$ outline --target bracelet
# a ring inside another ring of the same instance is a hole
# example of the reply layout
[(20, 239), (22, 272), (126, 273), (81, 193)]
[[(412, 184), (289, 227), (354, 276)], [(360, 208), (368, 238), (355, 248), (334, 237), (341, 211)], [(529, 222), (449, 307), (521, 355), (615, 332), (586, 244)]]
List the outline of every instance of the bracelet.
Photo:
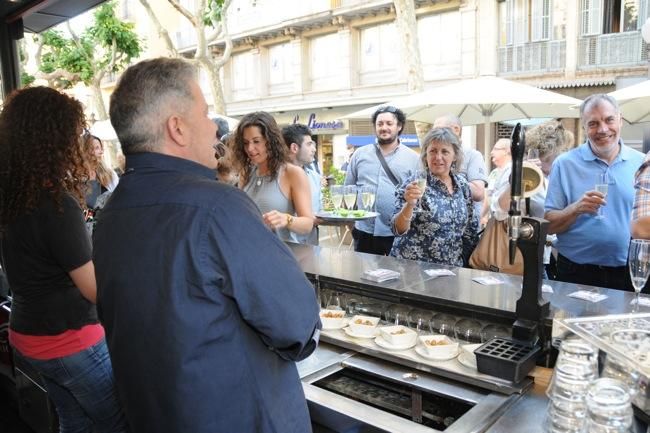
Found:
[(286, 224), (287, 228), (293, 223), (294, 217), (292, 215), (288, 214), (286, 214)]

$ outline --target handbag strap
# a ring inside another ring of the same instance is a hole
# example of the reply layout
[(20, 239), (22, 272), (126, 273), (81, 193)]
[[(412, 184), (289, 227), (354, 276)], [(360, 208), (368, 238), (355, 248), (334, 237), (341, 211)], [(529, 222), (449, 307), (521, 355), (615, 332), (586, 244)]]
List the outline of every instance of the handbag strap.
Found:
[(385, 172), (391, 181), (396, 187), (400, 184), (398, 180), (394, 174), (390, 169), (388, 166), (386, 161), (382, 153), (377, 144), (375, 144), (375, 148), (377, 156)]

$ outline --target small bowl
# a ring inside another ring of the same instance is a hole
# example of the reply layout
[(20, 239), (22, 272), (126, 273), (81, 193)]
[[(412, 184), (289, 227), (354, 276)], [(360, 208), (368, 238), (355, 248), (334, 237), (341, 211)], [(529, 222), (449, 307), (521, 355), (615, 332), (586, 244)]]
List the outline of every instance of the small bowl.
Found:
[(325, 309), (320, 310), (320, 318), (322, 323), (323, 329), (334, 329), (343, 327), (345, 315), (345, 311), (341, 310)]
[(380, 319), (377, 317), (358, 315), (354, 315), (348, 325), (352, 332), (358, 335), (368, 336), (372, 336), (375, 334), (377, 325)]
[(383, 339), (387, 342), (391, 344), (396, 346), (400, 346), (412, 344), (415, 344), (417, 337), (417, 333), (409, 328), (400, 324), (395, 326), (389, 326), (380, 328), (380, 332)]
[(458, 351), (459, 343), (452, 341), (447, 335), (426, 335), (424, 336), (420, 336), (419, 339), (426, 352), (429, 356), (441, 358), (446, 357), (450, 357), (456, 354)]

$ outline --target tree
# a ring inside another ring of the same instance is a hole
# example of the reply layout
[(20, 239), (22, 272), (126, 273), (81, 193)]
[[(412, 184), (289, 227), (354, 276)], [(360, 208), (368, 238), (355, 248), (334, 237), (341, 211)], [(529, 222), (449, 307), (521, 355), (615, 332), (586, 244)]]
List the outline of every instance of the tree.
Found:
[[(407, 64), (407, 88), (409, 93), (414, 93), (424, 91), (424, 77), (422, 64), (420, 54), (417, 27), (417, 21), (414, 0), (394, 0), (396, 15), (395, 21), (404, 51)], [(415, 124), (417, 135), (421, 141), (431, 125), (427, 123), (416, 122)]]
[(94, 108), (98, 120), (103, 120), (108, 118), (101, 89), (101, 82), (107, 74), (116, 73), (126, 68), (133, 58), (137, 58), (142, 50), (142, 43), (133, 29), (135, 25), (119, 20), (115, 14), (115, 3), (109, 2), (102, 5), (94, 12), (94, 23), (78, 35), (68, 26), (70, 37), (66, 37), (61, 30), (49, 30), (38, 36), (36, 58), (39, 73), (35, 77), (47, 80), (50, 86), (57, 88), (70, 88), (81, 81), (93, 92)]
[[(166, 0), (174, 9), (190, 22), (195, 31), (197, 42), (193, 57), (191, 61), (207, 73), (213, 100), (213, 108), (217, 113), (226, 114), (226, 109), (220, 75), (221, 70), (230, 57), (232, 50), (232, 43), (227, 26), (227, 12), (232, 0), (199, 0), (195, 11), (190, 11), (175, 0)], [(179, 53), (166, 30), (160, 23), (148, 0), (139, 0), (157, 30), (159, 36), (165, 43), (170, 55), (178, 57)], [(219, 40), (223, 40), (225, 44), (223, 52), (217, 53), (215, 47), (209, 46)]]

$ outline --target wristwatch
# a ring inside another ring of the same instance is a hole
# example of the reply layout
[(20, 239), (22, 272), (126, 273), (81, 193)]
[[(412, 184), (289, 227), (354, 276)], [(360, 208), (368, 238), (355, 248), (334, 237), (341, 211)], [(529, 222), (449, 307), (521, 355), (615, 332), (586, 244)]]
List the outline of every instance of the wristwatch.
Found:
[(286, 225), (288, 229), (293, 222), (294, 218), (292, 215), (288, 214), (286, 214), (287, 220), (286, 219), (287, 223)]

